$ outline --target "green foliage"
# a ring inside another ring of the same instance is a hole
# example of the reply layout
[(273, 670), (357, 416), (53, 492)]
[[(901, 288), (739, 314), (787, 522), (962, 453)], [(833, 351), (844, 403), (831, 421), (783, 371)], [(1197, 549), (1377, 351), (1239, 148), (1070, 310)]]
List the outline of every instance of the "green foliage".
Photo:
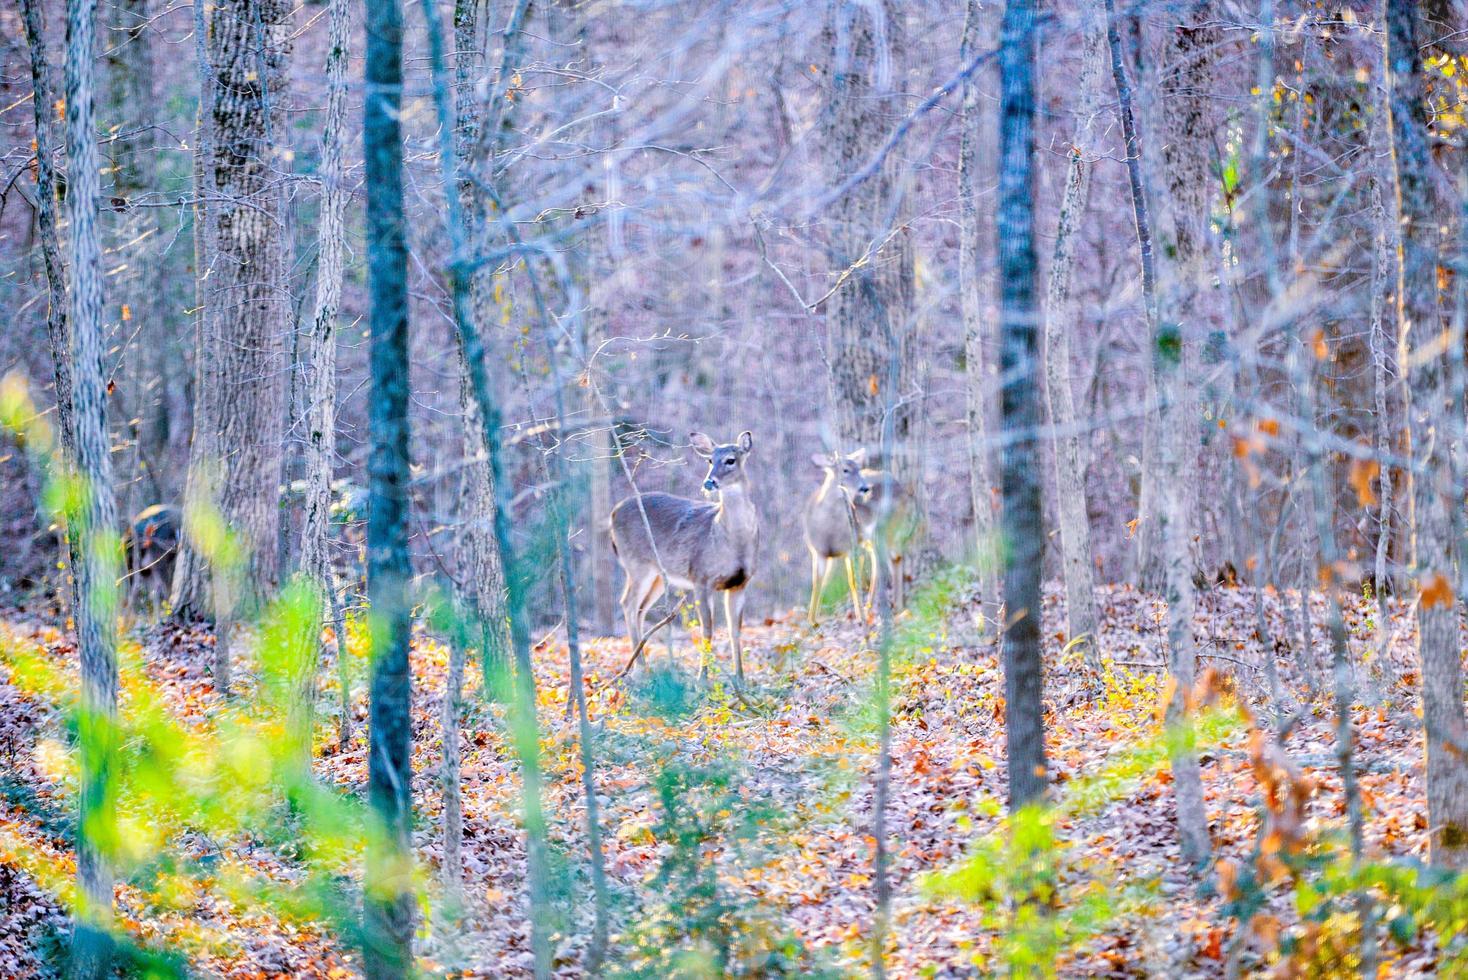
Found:
[(751, 863), (778, 812), (745, 796), (738, 769), (720, 762), (692, 764), (670, 751), (654, 780), (660, 814), (651, 832), (665, 853), (647, 891), (651, 898), (617, 942), (619, 949), (612, 976), (633, 978), (806, 977), (836, 976), (835, 972), (821, 962), (772, 915), (732, 889), (726, 881)]
[[(933, 896), (956, 898), (979, 907), (984, 930), (994, 935), (992, 958), (981, 951), (975, 954), (974, 964), (986, 972), (1001, 964), (1011, 975), (1043, 977), (1056, 976), (1059, 957), (1101, 932), (1118, 917), (1142, 904), (1135, 890), (1114, 891), (1095, 879), (1095, 869), (1077, 869), (1067, 846), (1055, 833), (1056, 811), (1034, 806), (1022, 809), (976, 842), (963, 862), (955, 868), (926, 876), (922, 886)], [(998, 804), (990, 800), (985, 807), (991, 816), (998, 813)], [(1061, 884), (1077, 880), (1076, 870), (1081, 870), (1081, 884)]]

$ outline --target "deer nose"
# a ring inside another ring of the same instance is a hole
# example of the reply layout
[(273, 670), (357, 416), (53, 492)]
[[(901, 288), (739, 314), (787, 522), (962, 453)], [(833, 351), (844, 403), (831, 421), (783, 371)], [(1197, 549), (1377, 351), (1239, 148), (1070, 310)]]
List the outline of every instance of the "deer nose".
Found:
[(868, 495), (871, 491), (871, 486), (867, 484), (863, 484), (858, 487), (858, 495)]
[(711, 477), (705, 480), (703, 484), (703, 489), (708, 492), (712, 492), (718, 489), (717, 481)]

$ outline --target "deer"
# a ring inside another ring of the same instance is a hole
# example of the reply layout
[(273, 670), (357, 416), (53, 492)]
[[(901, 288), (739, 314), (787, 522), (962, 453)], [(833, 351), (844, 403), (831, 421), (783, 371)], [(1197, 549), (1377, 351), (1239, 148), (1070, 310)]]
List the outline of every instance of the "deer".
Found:
[[(734, 657), (736, 686), (744, 686), (740, 632), (746, 587), (756, 570), (760, 526), (745, 465), (753, 444), (752, 433), (744, 430), (732, 444), (717, 444), (703, 432), (690, 433), (691, 448), (709, 464), (702, 491), (712, 500), (699, 501), (662, 492), (638, 493), (619, 502), (611, 512), (611, 545), (626, 578), (620, 601), (634, 651), (628, 668), (641, 656), (646, 613), (669, 586), (694, 592), (704, 639), (712, 644), (713, 628), (712, 593), (723, 592), (725, 618)], [(700, 679), (707, 680), (707, 660), (701, 664)]]
[(904, 556), (918, 530), (909, 492), (886, 470), (862, 468), (861, 474), (870, 490), (855, 501), (853, 508), (860, 531), (862, 545), (869, 559), (872, 571), (866, 606), (869, 613), (874, 610), (879, 579), (878, 537), (880, 533), (886, 554), (885, 567), (879, 570), (890, 579), (894, 609), (901, 609), (905, 602)]
[(123, 535), (128, 583), (127, 595), (131, 598), (141, 591), (150, 597), (150, 605), (156, 608), (171, 585), (182, 525), (182, 513), (176, 506), (156, 504), (139, 511), (129, 523)]
[(832, 574), (835, 559), (843, 558), (853, 610), (857, 619), (862, 621), (861, 594), (853, 561), (854, 552), (863, 547), (860, 513), (855, 509), (873, 490), (863, 470), (867, 457), (865, 448), (851, 453), (816, 453), (810, 457), (813, 464), (824, 472), (823, 483), (809, 496), (802, 514), (805, 542), (811, 558), (812, 580), (808, 619), (812, 627), (818, 625), (820, 599)]

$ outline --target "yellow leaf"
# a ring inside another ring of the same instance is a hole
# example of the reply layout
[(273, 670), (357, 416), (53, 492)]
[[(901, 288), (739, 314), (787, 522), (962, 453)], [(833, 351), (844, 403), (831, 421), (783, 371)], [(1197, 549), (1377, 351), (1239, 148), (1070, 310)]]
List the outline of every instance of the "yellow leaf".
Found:
[(124, 322), (130, 321), (132, 319), (132, 315), (130, 307), (128, 304), (123, 304), (121, 308), (121, 317)]

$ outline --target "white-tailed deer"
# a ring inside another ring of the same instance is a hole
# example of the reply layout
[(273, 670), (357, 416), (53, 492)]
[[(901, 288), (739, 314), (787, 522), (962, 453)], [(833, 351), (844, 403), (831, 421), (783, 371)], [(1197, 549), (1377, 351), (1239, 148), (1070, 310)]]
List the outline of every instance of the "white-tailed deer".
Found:
[[(704, 502), (659, 492), (634, 495), (618, 503), (611, 512), (611, 544), (627, 579), (620, 601), (635, 652), (642, 643), (646, 613), (669, 586), (694, 591), (704, 637), (711, 643), (714, 627), (711, 600), (715, 591), (724, 593), (725, 615), (734, 655), (736, 684), (744, 685), (740, 631), (746, 586), (755, 571), (759, 533), (758, 518), (744, 464), (752, 448), (752, 434), (746, 430), (733, 444), (716, 445), (705, 433), (691, 433), (692, 448), (710, 464), (702, 489), (716, 500)], [(700, 674), (708, 674), (706, 662)]]
[(909, 494), (893, 475), (880, 469), (862, 469), (862, 477), (871, 489), (855, 503), (855, 513), (860, 526), (863, 546), (870, 560), (872, 572), (867, 600), (867, 611), (875, 609), (879, 576), (877, 552), (878, 535), (881, 535), (887, 560), (881, 571), (888, 575), (894, 609), (901, 609), (905, 602), (905, 580), (904, 559), (917, 533), (917, 521)]
[(808, 616), (811, 625), (817, 625), (820, 601), (838, 557), (844, 560), (852, 606), (858, 620), (862, 619), (861, 596), (853, 560), (854, 553), (863, 545), (860, 513), (856, 509), (872, 490), (861, 469), (867, 460), (865, 448), (851, 453), (812, 454), (811, 461), (825, 473), (823, 483), (808, 499), (802, 515), (806, 544), (811, 557), (812, 579)]
[(144, 509), (133, 517), (123, 535), (128, 587), (129, 606), (140, 592), (148, 596), (150, 605), (155, 612), (170, 589), (182, 523), (182, 513), (176, 506), (158, 504)]

